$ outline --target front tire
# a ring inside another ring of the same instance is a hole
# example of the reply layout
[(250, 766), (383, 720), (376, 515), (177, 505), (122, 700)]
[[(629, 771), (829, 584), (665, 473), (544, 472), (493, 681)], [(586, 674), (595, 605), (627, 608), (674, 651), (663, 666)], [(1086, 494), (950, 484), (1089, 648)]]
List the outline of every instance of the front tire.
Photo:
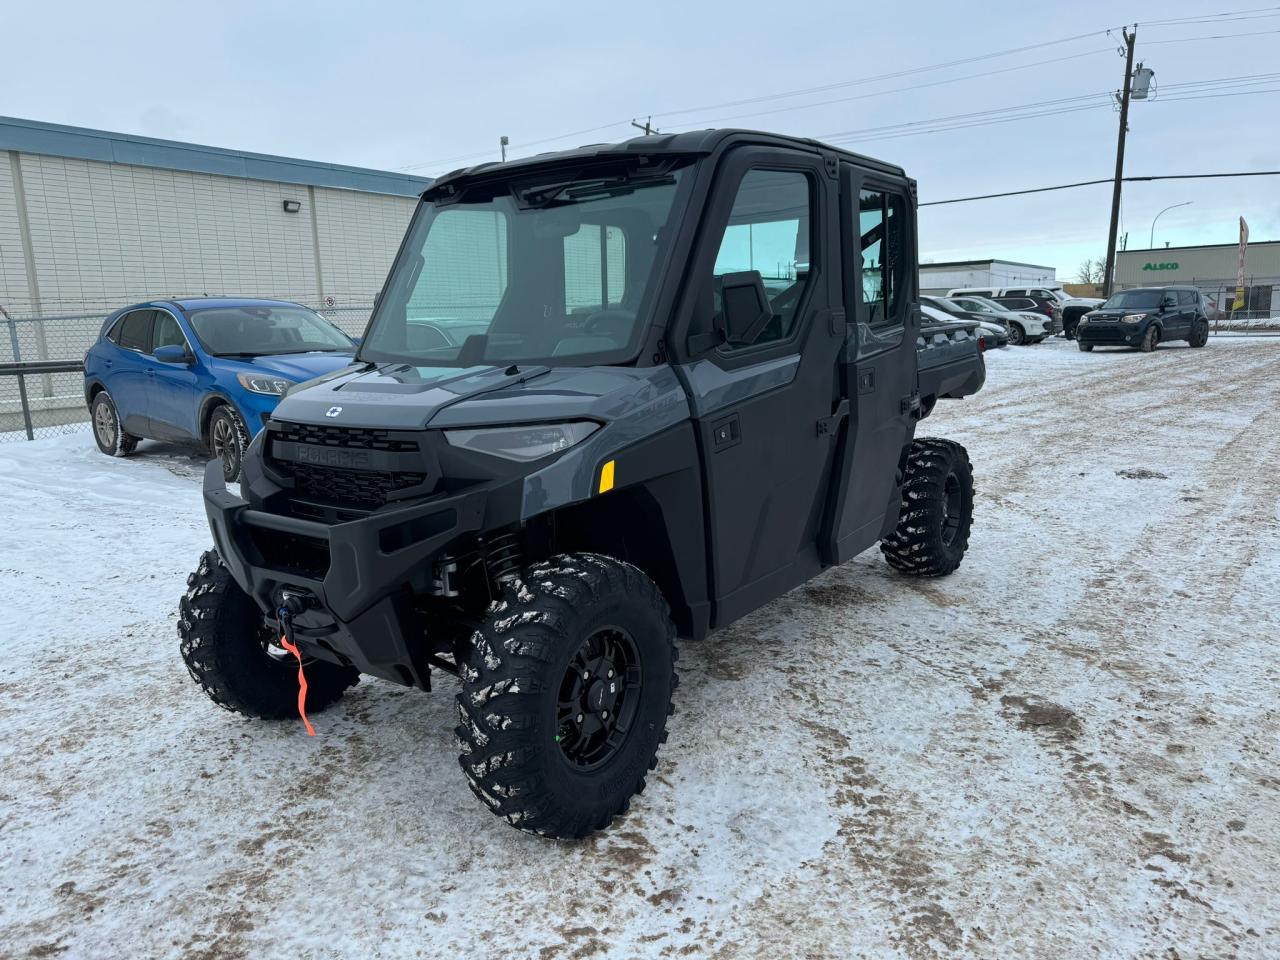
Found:
[(125, 432), (113, 400), (107, 390), (102, 390), (95, 395), (91, 405), (91, 418), (95, 441), (101, 452), (109, 456), (128, 456), (136, 447), (140, 439)]
[[(181, 653), (190, 674), (211, 700), (228, 710), (259, 719), (281, 719), (297, 716), (297, 660), (276, 644), (278, 639), (266, 624), (256, 603), (235, 582), (216, 551), (202, 553), (197, 569), (187, 578), (188, 590), (180, 602), (178, 627)], [(325, 661), (309, 660), (304, 662), (308, 687), (307, 712), (319, 712), (337, 701), (360, 678), (356, 670)]]
[(1078, 347), (1081, 352), (1092, 352), (1094, 345), (1090, 343), (1087, 343), (1081, 340), (1077, 339), (1077, 343)]
[(225, 482), (232, 483), (238, 481), (243, 463), (244, 453), (249, 444), (249, 435), (243, 420), (235, 409), (226, 404), (215, 408), (210, 418), (208, 432), (210, 450), (215, 458), (221, 460)]
[(971, 463), (964, 447), (952, 441), (934, 438), (921, 438), (914, 440), (909, 451), (898, 524), (894, 532), (881, 541), (881, 550), (889, 565), (899, 571), (917, 576), (937, 577), (951, 573), (959, 567), (966, 552), (973, 519), (974, 490)]
[(1159, 330), (1154, 324), (1149, 326), (1140, 343), (1139, 349), (1143, 352), (1153, 352), (1159, 342)]
[(1016, 323), (1011, 323), (1009, 330), (1009, 342), (1016, 346), (1025, 344), (1026, 336), (1024, 328), (1020, 325)]
[(607, 826), (645, 786), (645, 774), (655, 767), (657, 749), (667, 740), (666, 722), (673, 709), (670, 698), (677, 684), (675, 632), (667, 606), (658, 588), (638, 567), (596, 554), (571, 554), (534, 565), (493, 604), (471, 642), (458, 652), (461, 690), (457, 697), (459, 762), (474, 794), (493, 812), (521, 830), (559, 839), (579, 839)]

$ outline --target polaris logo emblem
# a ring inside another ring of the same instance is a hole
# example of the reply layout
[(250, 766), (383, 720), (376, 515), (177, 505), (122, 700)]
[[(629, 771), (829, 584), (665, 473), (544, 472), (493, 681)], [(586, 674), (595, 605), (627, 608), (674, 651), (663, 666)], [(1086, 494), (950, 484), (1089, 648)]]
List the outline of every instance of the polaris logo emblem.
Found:
[(284, 458), (299, 462), (338, 468), (367, 468), (370, 464), (370, 454), (364, 451), (322, 447), (304, 444), (295, 444), (291, 455)]
[(325, 416), (329, 418), (336, 418), (342, 413), (342, 406), (333, 406), (327, 410)]

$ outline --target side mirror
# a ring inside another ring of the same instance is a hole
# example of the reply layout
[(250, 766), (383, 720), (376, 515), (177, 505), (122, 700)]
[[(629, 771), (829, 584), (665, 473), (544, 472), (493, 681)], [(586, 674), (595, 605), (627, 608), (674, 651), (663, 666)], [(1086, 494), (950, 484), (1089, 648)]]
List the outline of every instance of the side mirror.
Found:
[(726, 274), (721, 278), (722, 310), (720, 319), (725, 342), (735, 345), (750, 345), (757, 340), (773, 316), (760, 273), (756, 270)]
[(1177, 298), (1175, 296), (1167, 295), (1163, 297), (1161, 304), (1161, 309), (1165, 309), (1176, 308), (1178, 304)]
[(163, 345), (155, 349), (153, 355), (158, 361), (171, 364), (188, 364), (194, 362), (194, 358), (185, 347), (178, 345)]

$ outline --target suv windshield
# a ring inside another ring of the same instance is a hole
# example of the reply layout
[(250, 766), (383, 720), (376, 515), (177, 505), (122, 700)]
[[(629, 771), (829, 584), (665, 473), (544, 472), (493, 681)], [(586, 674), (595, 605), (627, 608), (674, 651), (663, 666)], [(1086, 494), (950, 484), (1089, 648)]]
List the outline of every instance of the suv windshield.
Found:
[(459, 197), (429, 198), (420, 205), (371, 321), (359, 356), (363, 361), (399, 361), (428, 366), (468, 366), (484, 363), (610, 364), (629, 361), (638, 350), (675, 209), (691, 161), (679, 158), (644, 166), (635, 161), (556, 170), (464, 187)]
[(1115, 293), (1099, 309), (1154, 309), (1160, 306), (1163, 296), (1163, 291), (1159, 289), (1136, 289)]
[(186, 311), (194, 332), (207, 352), (216, 356), (257, 356), (295, 353), (352, 351), (354, 346), (351, 340), (329, 321), (312, 311), (297, 305), (246, 305), (233, 307), (223, 306), (191, 309)]

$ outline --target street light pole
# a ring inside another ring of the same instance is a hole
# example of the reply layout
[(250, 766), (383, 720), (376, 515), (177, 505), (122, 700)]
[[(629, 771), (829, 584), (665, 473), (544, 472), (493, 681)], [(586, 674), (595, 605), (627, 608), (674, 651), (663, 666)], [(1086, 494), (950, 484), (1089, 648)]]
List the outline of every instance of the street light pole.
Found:
[(1149, 240), (1149, 249), (1154, 249), (1154, 229), (1159, 217), (1169, 210), (1186, 205), (1190, 205), (1195, 201), (1188, 201), (1172, 205), (1163, 209), (1153, 218), (1151, 230), (1151, 236)]

